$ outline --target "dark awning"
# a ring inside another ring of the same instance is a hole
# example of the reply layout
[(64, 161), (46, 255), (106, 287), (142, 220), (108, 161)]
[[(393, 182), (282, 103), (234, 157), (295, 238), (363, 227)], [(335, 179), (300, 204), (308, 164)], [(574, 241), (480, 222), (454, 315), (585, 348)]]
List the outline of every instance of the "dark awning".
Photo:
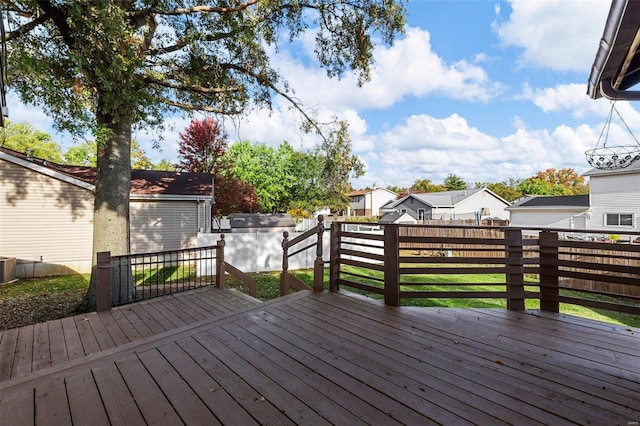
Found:
[(613, 100), (640, 100), (640, 91), (627, 90), (640, 82), (640, 54), (638, 53), (640, 44), (640, 1), (628, 0), (613, 0), (611, 6), (603, 34), (589, 78), (588, 95), (595, 100), (603, 96)]

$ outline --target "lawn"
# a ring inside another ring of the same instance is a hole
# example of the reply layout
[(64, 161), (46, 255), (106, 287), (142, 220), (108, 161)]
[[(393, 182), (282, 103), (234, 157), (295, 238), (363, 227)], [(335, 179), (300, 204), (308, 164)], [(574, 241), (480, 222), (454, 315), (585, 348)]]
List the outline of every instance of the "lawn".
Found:
[[(0, 307), (4, 312), (0, 319), (0, 330), (16, 324), (8, 317), (12, 315), (28, 315), (27, 321), (45, 321), (49, 319), (47, 312), (54, 311), (50, 314), (59, 317), (73, 314), (74, 301), (80, 300), (86, 291), (89, 281), (89, 275), (71, 275), (55, 277), (34, 279), (23, 279), (13, 283), (0, 286)], [(407, 282), (420, 282), (420, 286), (401, 286), (403, 291), (417, 290), (430, 291), (503, 291), (505, 279), (503, 274), (476, 274), (472, 275), (412, 275), (401, 278)], [(565, 304), (561, 304), (561, 313), (622, 325), (640, 328), (640, 316)], [(443, 299), (402, 299), (402, 305), (433, 307), (474, 308), (506, 308), (506, 301), (502, 299)], [(279, 296), (279, 271), (251, 274), (258, 282), (257, 297), (262, 300), (269, 300)], [(136, 276), (136, 281), (140, 285), (161, 283), (177, 279), (188, 279), (191, 275), (190, 271), (178, 270), (159, 270), (156, 273)], [(300, 270), (291, 272), (304, 282), (311, 285), (313, 281), (313, 270)], [(248, 293), (248, 287), (228, 274), (226, 280), (227, 286)], [(526, 300), (526, 309), (539, 309), (539, 303), (537, 299)], [(352, 268), (351, 272), (362, 275), (367, 274), (371, 275), (372, 271)], [(476, 285), (440, 285), (433, 283), (479, 283)], [(368, 293), (367, 296), (380, 299), (380, 295)], [(379, 282), (370, 279), (368, 283), (379, 286)], [(325, 283), (328, 283), (328, 270), (325, 270)], [(537, 291), (533, 281), (529, 290)], [(363, 294), (360, 290), (345, 288), (348, 290)], [(603, 300), (604, 296), (592, 296)], [(363, 283), (367, 280), (358, 279)]]

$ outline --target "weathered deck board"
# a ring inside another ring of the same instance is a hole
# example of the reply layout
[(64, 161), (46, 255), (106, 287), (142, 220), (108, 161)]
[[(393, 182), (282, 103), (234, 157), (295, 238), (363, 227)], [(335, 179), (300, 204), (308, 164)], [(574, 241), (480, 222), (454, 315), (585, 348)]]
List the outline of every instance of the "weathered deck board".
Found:
[[(0, 381), (7, 380), (65, 362), (103, 351), (147, 337), (151, 337), (160, 333), (260, 303), (256, 300), (234, 291), (208, 287), (114, 308), (106, 312), (85, 314), (4, 331), (1, 336), (0, 345)], [(198, 314), (187, 314), (190, 308), (197, 309)]]
[[(388, 307), (362, 298), (344, 294), (300, 292), (249, 308), (216, 316), (82, 358), (0, 382), (0, 414), (17, 426), (54, 418), (57, 424), (82, 424), (95, 416), (94, 424), (335, 424), (512, 424), (519, 425), (608, 424), (628, 426), (640, 420), (640, 371), (631, 361), (640, 357), (640, 330), (618, 327), (610, 334), (607, 325), (558, 315), (474, 309)], [(165, 302), (145, 311), (149, 315), (169, 306), (186, 308), (192, 297), (183, 297), (180, 304)], [(82, 413), (82, 406), (90, 406), (91, 414)]]

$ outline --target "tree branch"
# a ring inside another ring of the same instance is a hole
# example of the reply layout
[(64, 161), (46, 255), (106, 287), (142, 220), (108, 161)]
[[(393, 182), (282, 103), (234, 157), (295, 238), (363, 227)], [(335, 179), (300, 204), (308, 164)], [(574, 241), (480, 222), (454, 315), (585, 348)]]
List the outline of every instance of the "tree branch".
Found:
[(186, 15), (196, 13), (216, 13), (220, 14), (227, 13), (233, 13), (242, 11), (259, 2), (259, 0), (250, 0), (235, 7), (223, 7), (201, 6), (196, 6), (188, 8), (179, 8), (171, 10), (167, 10), (154, 7), (139, 10), (127, 13), (126, 17), (134, 19), (139, 15), (154, 14), (171, 16), (182, 15)]
[(241, 87), (236, 86), (232, 87), (218, 88), (209, 88), (201, 86), (181, 84), (164, 81), (148, 75), (144, 75), (142, 80), (148, 83), (159, 85), (163, 87), (174, 89), (206, 94), (216, 94), (240, 91)]
[(19, 38), (26, 34), (50, 18), (45, 14), (40, 16), (25, 24), (15, 30), (10, 32), (5, 35), (5, 40), (8, 42)]
[(201, 105), (195, 105), (179, 102), (165, 98), (158, 98), (158, 101), (166, 105), (183, 109), (191, 111), (204, 111), (213, 113), (217, 113), (227, 115), (237, 115), (242, 113), (242, 110), (225, 110), (214, 108), (209, 106)]

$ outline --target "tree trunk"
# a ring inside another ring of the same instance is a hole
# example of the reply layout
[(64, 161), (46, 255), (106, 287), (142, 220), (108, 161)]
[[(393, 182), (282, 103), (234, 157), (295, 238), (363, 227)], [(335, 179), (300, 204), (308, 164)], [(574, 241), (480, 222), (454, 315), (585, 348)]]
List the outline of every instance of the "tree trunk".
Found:
[[(81, 307), (85, 312), (95, 310), (96, 302), (96, 274), (97, 252), (108, 251), (113, 255), (129, 254), (130, 250), (130, 236), (129, 197), (131, 185), (131, 161), (130, 157), (131, 143), (132, 114), (128, 111), (121, 111), (116, 114), (96, 113), (97, 127), (108, 130), (104, 137), (97, 136), (97, 171), (96, 175), (93, 226), (93, 242), (92, 271), (89, 289)], [(122, 279), (122, 268), (114, 268), (112, 276), (112, 300), (117, 301), (121, 296), (130, 297), (132, 289), (132, 280), (129, 272), (126, 279)]]

